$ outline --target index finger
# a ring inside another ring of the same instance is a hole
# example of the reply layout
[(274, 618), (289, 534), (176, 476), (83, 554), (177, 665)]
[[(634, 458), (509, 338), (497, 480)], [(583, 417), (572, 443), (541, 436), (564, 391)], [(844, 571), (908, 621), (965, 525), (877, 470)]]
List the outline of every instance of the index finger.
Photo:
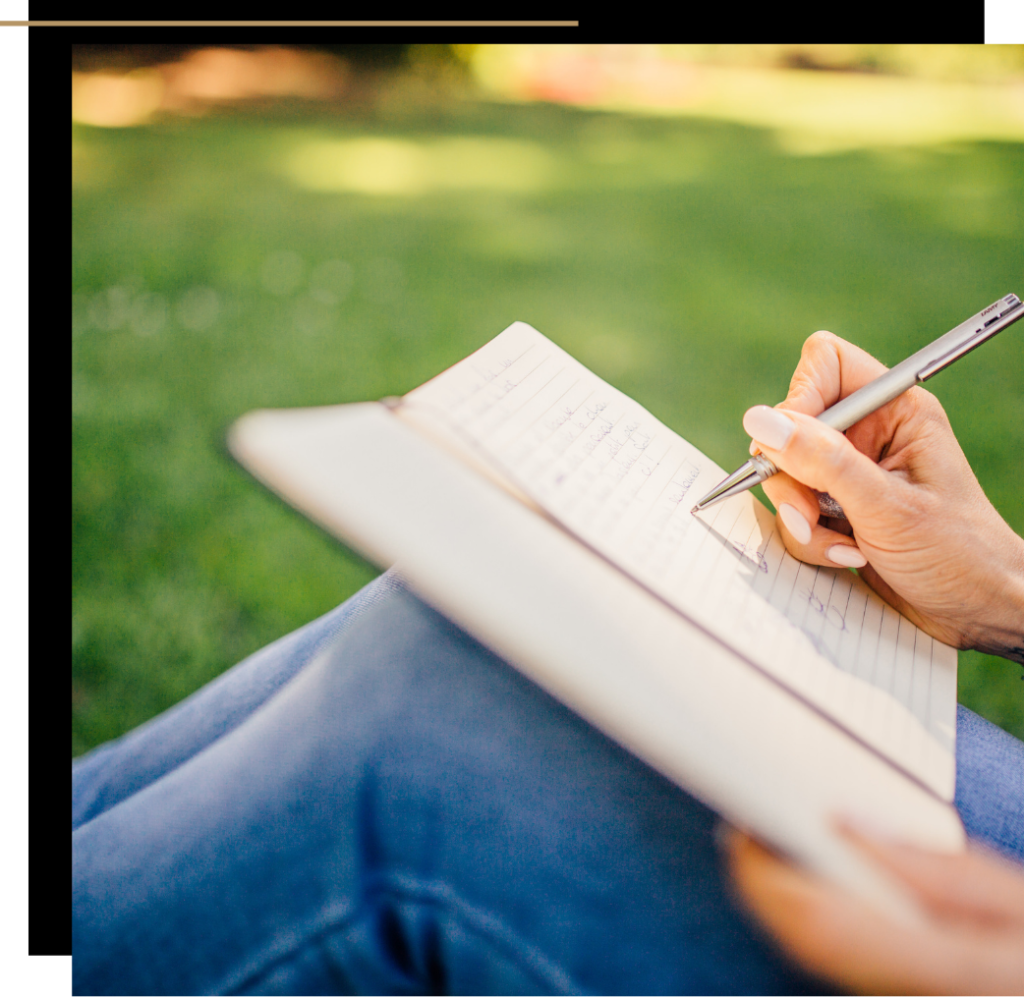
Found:
[(788, 953), (809, 972), (837, 983), (845, 989), (865, 993), (1019, 993), (1020, 974), (1024, 964), (1017, 938), (1003, 929), (967, 928), (962, 924), (937, 920), (921, 928), (897, 924), (851, 894), (780, 859), (749, 838), (737, 834), (729, 846), (730, 872), (744, 904)]
[(800, 359), (791, 381), (787, 397), (778, 407), (817, 416), (850, 394), (877, 378), (889, 368), (860, 348), (827, 331), (817, 331), (804, 342)]
[(849, 820), (839, 820), (839, 830), (892, 874), (910, 886), (924, 903), (938, 913), (990, 921), (1006, 920), (1024, 925), (1024, 873), (1018, 864), (998, 854), (974, 845), (964, 852), (947, 854), (927, 851), (908, 844), (872, 835)]

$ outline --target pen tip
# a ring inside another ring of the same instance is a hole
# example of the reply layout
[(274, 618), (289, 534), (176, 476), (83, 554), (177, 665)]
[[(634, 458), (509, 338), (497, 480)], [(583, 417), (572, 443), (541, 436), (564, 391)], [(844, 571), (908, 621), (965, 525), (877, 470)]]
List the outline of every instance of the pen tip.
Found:
[(691, 515), (695, 515), (699, 510), (699, 505), (695, 505), (691, 510)]

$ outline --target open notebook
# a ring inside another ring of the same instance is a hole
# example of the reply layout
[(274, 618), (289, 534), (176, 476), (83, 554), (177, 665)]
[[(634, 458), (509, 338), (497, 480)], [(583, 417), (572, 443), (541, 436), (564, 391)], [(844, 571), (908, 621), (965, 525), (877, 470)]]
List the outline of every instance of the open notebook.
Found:
[(727, 817), (872, 900), (911, 917), (906, 900), (833, 834), (829, 815), (844, 811), (924, 845), (947, 850), (962, 847), (963, 831), (953, 807), (956, 651), (932, 639), (882, 601), (851, 570), (804, 565), (785, 552), (771, 513), (747, 492), (694, 517), (690, 508), (727, 472), (530, 326), (517, 322), (469, 357), (404, 397), (379, 403), (250, 413), (233, 426), (228, 442), (236, 458), (284, 499), (384, 567), (395, 563), (417, 592), (576, 711)]

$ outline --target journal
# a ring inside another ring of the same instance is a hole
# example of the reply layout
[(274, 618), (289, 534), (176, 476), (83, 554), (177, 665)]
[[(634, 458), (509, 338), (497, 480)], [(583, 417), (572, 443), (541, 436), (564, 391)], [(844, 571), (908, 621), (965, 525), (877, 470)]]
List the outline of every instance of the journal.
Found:
[(956, 650), (934, 640), (890, 607), (850, 570), (804, 565), (786, 552), (770, 512), (748, 491), (693, 517), (692, 503), (726, 474), (712, 460), (530, 326), (518, 321), (464, 360), (403, 397), (360, 404), (248, 413), (230, 429), (230, 451), (254, 476), (307, 516), (384, 568), (395, 565), (417, 594), (608, 735), (728, 818), (818, 871), (905, 918), (915, 916), (908, 899), (850, 848), (834, 830), (834, 817), (844, 813), (934, 849), (963, 848), (963, 831), (952, 803), (955, 778)]

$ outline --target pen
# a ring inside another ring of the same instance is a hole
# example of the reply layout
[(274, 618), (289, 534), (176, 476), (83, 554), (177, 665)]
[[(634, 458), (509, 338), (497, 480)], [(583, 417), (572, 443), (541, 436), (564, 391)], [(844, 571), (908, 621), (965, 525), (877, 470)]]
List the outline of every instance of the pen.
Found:
[[(1016, 295), (1009, 293), (820, 414), (817, 418), (827, 425), (842, 432), (916, 384), (922, 383), (1024, 316), (1024, 306)], [(752, 457), (708, 493), (690, 511), (695, 514), (725, 499), (750, 489), (778, 472), (777, 467), (763, 453)], [(818, 493), (821, 514), (838, 518), (846, 518), (841, 508), (827, 493)]]

